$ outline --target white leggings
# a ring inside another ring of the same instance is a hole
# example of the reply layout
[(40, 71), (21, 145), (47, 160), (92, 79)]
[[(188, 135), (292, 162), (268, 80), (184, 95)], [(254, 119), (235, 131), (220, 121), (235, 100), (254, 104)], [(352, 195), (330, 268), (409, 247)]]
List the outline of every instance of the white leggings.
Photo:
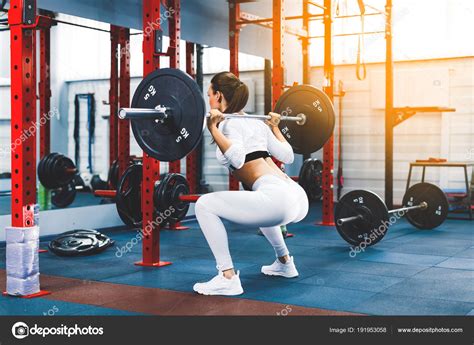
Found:
[(301, 221), (307, 214), (309, 205), (305, 191), (295, 182), (289, 178), (284, 179), (273, 175), (263, 175), (255, 181), (252, 187), (252, 191), (225, 191), (206, 194), (200, 197), (195, 206), (195, 214), (202, 231), (215, 257), (218, 271), (230, 270), (233, 266), (229, 250), (227, 234), (221, 218), (247, 226), (258, 226), (266, 238), (274, 248), (277, 258), (289, 254), (281, 231), (280, 226)]

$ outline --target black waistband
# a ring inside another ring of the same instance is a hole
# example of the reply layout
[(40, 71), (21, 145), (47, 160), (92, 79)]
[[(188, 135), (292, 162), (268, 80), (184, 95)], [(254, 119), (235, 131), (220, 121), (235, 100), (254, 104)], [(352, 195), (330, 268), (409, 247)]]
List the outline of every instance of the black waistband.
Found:
[(245, 158), (245, 162), (247, 162), (261, 158), (265, 158), (270, 157), (269, 153), (266, 151), (253, 151), (255, 152), (248, 153)]

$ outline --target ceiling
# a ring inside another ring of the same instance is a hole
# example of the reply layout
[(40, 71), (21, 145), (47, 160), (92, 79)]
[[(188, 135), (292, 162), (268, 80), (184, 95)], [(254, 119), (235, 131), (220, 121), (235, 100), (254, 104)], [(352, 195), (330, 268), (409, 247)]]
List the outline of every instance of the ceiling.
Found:
[[(221, 48), (228, 48), (228, 3), (224, 0), (181, 0), (181, 17), (182, 39), (193, 42)], [(95, 20), (140, 30), (142, 29), (142, 0), (37, 0), (38, 8)], [(240, 41), (240, 51), (246, 53), (271, 59), (271, 30), (253, 25), (243, 28)], [(265, 17), (271, 17), (272, 0), (261, 0), (250, 3), (241, 4), (241, 10)], [(285, 5), (285, 11), (287, 15), (291, 15), (301, 13), (301, 0), (286, 0)], [(295, 37), (286, 35), (285, 44), (294, 44), (298, 42)], [(164, 21), (163, 29), (166, 36), (167, 26)], [(291, 25), (301, 25), (298, 21)]]

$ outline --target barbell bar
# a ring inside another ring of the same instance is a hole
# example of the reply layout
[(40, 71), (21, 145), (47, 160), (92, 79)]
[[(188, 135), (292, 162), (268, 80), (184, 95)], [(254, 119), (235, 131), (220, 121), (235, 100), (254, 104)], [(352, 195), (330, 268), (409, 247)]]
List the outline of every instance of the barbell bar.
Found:
[(374, 245), (384, 237), (389, 226), (395, 222), (404, 215), (408, 222), (419, 229), (432, 229), (437, 227), (443, 223), (447, 217), (449, 205), (446, 196), (442, 190), (434, 184), (426, 183), (419, 183), (412, 186), (406, 191), (402, 203), (403, 207), (391, 210), (388, 210), (383, 200), (374, 193), (366, 190), (354, 190), (344, 195), (337, 204), (335, 210), (335, 222), (337, 230), (341, 237), (350, 244), (356, 246), (360, 246), (364, 241), (366, 246)]
[[(189, 75), (178, 69), (164, 68), (155, 70), (146, 76), (138, 86), (133, 96), (130, 108), (122, 108), (117, 115), (121, 118), (126, 118), (130, 119), (133, 134), (137, 142), (144, 152), (157, 160), (167, 162), (181, 159), (191, 152), (200, 142), (205, 126), (205, 121), (207, 114), (204, 99), (196, 82)], [(296, 85), (285, 91), (279, 99), (273, 112), (280, 114), (284, 120), (279, 123), (280, 130), (292, 147), (295, 153), (302, 154), (309, 154), (320, 150), (333, 134), (335, 119), (334, 108), (330, 99), (323, 91), (310, 85)], [(270, 119), (270, 115), (247, 115), (225, 114), (226, 117), (247, 117), (257, 119)]]
[[(428, 205), (427, 203), (423, 201), (418, 205), (407, 207), (403, 207), (391, 210), (388, 211), (388, 214), (392, 214), (402, 212), (406, 212), (412, 210), (421, 209), (425, 209), (429, 206)], [(355, 221), (363, 220), (363, 216), (362, 215), (359, 215), (355, 216), (344, 218), (337, 219), (337, 225), (341, 225)]]
[[(201, 195), (195, 194), (189, 194), (189, 186), (185, 177), (178, 174), (163, 174), (155, 184), (154, 207), (162, 214), (173, 206), (174, 210), (182, 210), (177, 213), (171, 215), (172, 222), (176, 223), (182, 219), (186, 214), (187, 208), (183, 207), (183, 204), (197, 201)], [(140, 208), (141, 202), (136, 202), (136, 199), (141, 197), (139, 194), (139, 188), (132, 188), (128, 190), (123, 189), (128, 183), (122, 183), (123, 176), (129, 179), (134, 174), (139, 174), (139, 169), (130, 168), (134, 170), (129, 172), (126, 171), (117, 184), (116, 189), (112, 190), (94, 190), (94, 195), (98, 197), (109, 198), (117, 198), (122, 200), (117, 203), (117, 209), (120, 216), (127, 225), (134, 227), (139, 226), (141, 218), (140, 213)], [(317, 174), (318, 170), (312, 169), (313, 165), (319, 166), (320, 161), (316, 159), (307, 159), (302, 167), (299, 176), (291, 178), (297, 180), (306, 192), (310, 200), (316, 200), (313, 185), (317, 185), (319, 180)], [(132, 183), (139, 183), (140, 179), (134, 178)], [(135, 202), (127, 202), (128, 198), (135, 198)], [(139, 161), (135, 160), (131, 165), (141, 164)], [(119, 184), (123, 187), (118, 189)], [(112, 167), (117, 164), (113, 162)], [(316, 190), (320, 189), (320, 185)]]
[[(159, 122), (160, 121), (164, 121), (170, 119), (173, 115), (173, 111), (172, 109), (160, 106), (158, 106), (154, 109), (138, 108), (120, 108), (118, 115), (120, 119), (144, 119), (142, 118), (154, 119)], [(236, 118), (242, 118), (264, 120), (268, 120), (272, 119), (270, 115), (263, 115), (257, 114), (253, 115), (249, 114), (237, 114), (223, 113), (225, 119)], [(300, 125), (304, 125), (306, 122), (306, 114), (298, 114), (295, 116), (280, 115), (280, 121), (293, 121)], [(210, 113), (206, 113), (206, 118), (210, 118)]]

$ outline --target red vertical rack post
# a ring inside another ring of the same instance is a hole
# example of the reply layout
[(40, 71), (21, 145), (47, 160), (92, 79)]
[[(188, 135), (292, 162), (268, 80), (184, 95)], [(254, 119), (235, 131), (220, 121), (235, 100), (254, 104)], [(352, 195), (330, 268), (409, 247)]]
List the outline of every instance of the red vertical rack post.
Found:
[(118, 62), (120, 54), (118, 47), (119, 45), (119, 38), (120, 28), (112, 24), (110, 27), (111, 53), (111, 69), (110, 78), (109, 101), (110, 112), (109, 121), (109, 167), (118, 157), (118, 115), (117, 117), (118, 109), (118, 96), (119, 92)]
[(50, 77), (50, 36), (51, 22), (47, 22), (45, 26), (40, 29), (40, 70), (39, 93), (40, 121), (41, 126), (40, 133), (40, 158), (41, 158), (50, 153), (50, 137), (51, 100)]
[(303, 29), (307, 32), (306, 36), (301, 38), (302, 48), (302, 63), (303, 71), (302, 69), (303, 84), (310, 84), (310, 41), (309, 37), (310, 27), (310, 23), (309, 0), (303, 0), (302, 6), (303, 20), (302, 19), (303, 25)]
[[(8, 20), (10, 27), (11, 79), (11, 163), (12, 183), (11, 211), (12, 227), (19, 228), (31, 227), (35, 225), (34, 212), (36, 201), (36, 84), (36, 15), (32, 15), (32, 10), (36, 12), (36, 1), (29, 0), (27, 5), (25, 0), (11, 0)], [(51, 292), (41, 290), (36, 293), (22, 297), (26, 298), (42, 296)]]
[[(283, 50), (285, 26), (284, 25), (284, 0), (273, 0), (273, 19), (272, 42), (272, 58), (273, 62), (272, 75), (272, 108), (274, 109), (278, 100), (283, 92), (284, 84), (284, 69)], [(282, 168), (283, 164), (272, 156), (273, 160), (278, 167)]]
[[(240, 25), (237, 24), (240, 18), (240, 4), (235, 0), (229, 0), (229, 40), (230, 62), (230, 71), (238, 77), (239, 75), (239, 62), (238, 57), (239, 51), (239, 47)], [(239, 190), (239, 181), (230, 174), (229, 177), (229, 190)]]
[[(130, 30), (127, 28), (120, 28), (119, 31), (120, 55), (120, 68), (119, 91), (119, 107), (130, 107)], [(119, 162), (118, 176), (121, 176), (128, 166), (130, 159), (130, 120), (120, 119), (118, 122), (118, 164)], [(116, 112), (114, 116), (118, 116)]]
[[(186, 160), (186, 178), (190, 187), (190, 194), (197, 194), (197, 187), (198, 183), (197, 178), (197, 168), (198, 170), (197, 161), (197, 154), (198, 150), (194, 149), (191, 153), (187, 155)], [(186, 42), (186, 71), (191, 77), (195, 79), (196, 75), (195, 70), (195, 46), (193, 42)]]
[[(172, 14), (168, 20), (169, 36), (170, 40), (168, 49), (167, 54), (169, 56), (170, 66), (172, 68), (180, 68), (180, 0), (167, 0), (168, 9), (172, 7), (173, 11), (168, 11)], [(180, 161), (178, 160), (169, 163), (169, 173), (180, 173)]]
[[(334, 158), (334, 136), (332, 136), (324, 146), (323, 151), (323, 174), (322, 178), (323, 200), (322, 221), (316, 223), (319, 225), (330, 226), (334, 226), (334, 211), (333, 180)], [(324, 67), (325, 85), (323, 89), (333, 103), (334, 97), (334, 67), (332, 59), (332, 20), (331, 0), (324, 0), (324, 55)]]
[[(168, 20), (170, 41), (167, 53), (169, 57), (170, 61), (170, 68), (179, 68), (180, 66), (180, 0), (168, 0), (167, 2), (168, 8), (172, 8), (172, 11), (168, 10), (171, 16)], [(181, 161), (177, 160), (169, 163), (169, 173), (180, 173), (181, 169)], [(169, 230), (186, 230), (190, 228), (183, 226), (179, 222), (169, 224), (166, 228)], [(189, 175), (188, 171), (186, 175)]]
[(272, 100), (273, 108), (275, 108), (276, 104), (282, 93), (284, 86), (284, 73), (283, 50), (283, 38), (285, 28), (284, 25), (284, 0), (273, 0), (273, 19), (272, 42), (272, 57), (273, 61), (272, 78)]
[(36, 63), (35, 59), (36, 43), (36, 30), (32, 27), (28, 28), (23, 21), (23, 10), (24, 0), (12, 0), (9, 15), (9, 19), (11, 38), (11, 128), (12, 156), (12, 227), (29, 227), (33, 225), (33, 208), (36, 201), (36, 135), (28, 129), (36, 122)]
[[(157, 267), (161, 267), (172, 263), (160, 261), (160, 249), (159, 244), (160, 226), (154, 220), (153, 194), (155, 181), (159, 180), (160, 168), (160, 163), (156, 160), (143, 152), (142, 206), (142, 233), (143, 237), (142, 244), (142, 261), (136, 263), (136, 265)], [(143, 75), (146, 76), (154, 70), (160, 67), (159, 61), (160, 55), (156, 50), (156, 31), (161, 29), (160, 8), (160, 0), (143, 0), (143, 45), (144, 71)]]

